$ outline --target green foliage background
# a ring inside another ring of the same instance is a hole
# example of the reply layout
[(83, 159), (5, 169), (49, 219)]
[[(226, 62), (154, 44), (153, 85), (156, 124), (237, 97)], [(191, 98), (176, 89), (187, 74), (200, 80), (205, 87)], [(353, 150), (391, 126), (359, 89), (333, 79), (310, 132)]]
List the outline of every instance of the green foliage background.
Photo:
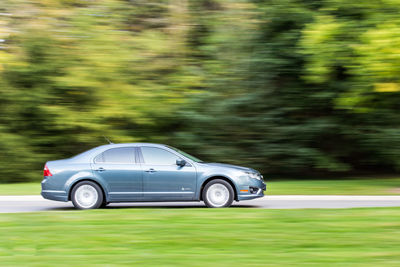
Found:
[(192, 0), (149, 1), (97, 0), (2, 0), (0, 7), (0, 182), (15, 182), (41, 179), (40, 172), (46, 160), (68, 157), (90, 148), (104, 143), (103, 134), (115, 142), (160, 142), (175, 146), (197, 155), (207, 161), (219, 161), (255, 167), (267, 175), (290, 175), (296, 177), (326, 174), (398, 172), (400, 165), (400, 0), (368, 0), (359, 2), (340, 0), (317, 1), (271, 0), (266, 1)]

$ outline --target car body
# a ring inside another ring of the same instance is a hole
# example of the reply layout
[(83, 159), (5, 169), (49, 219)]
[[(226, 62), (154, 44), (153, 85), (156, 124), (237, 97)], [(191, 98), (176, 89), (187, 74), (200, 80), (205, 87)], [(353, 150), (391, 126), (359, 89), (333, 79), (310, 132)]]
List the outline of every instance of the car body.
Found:
[[(186, 153), (167, 145), (147, 143), (128, 143), (126, 144), (110, 144), (97, 147), (68, 159), (49, 161), (45, 164), (41, 195), (47, 199), (59, 201), (72, 201), (77, 208), (95, 208), (114, 202), (177, 201), (205, 201), (209, 207), (208, 201), (213, 197), (215, 201), (223, 195), (225, 201), (227, 193), (231, 199), (221, 205), (212, 205), (210, 207), (229, 206), (233, 200), (240, 201), (262, 197), (266, 188), (262, 175), (257, 171), (250, 168), (218, 163), (206, 163)], [(92, 194), (102, 197), (95, 206), (79, 205), (79, 195), (83, 201)], [(220, 181), (217, 185), (211, 186), (206, 195), (204, 190), (207, 185), (216, 180)], [(75, 193), (74, 189), (78, 184), (87, 186), (81, 188)]]

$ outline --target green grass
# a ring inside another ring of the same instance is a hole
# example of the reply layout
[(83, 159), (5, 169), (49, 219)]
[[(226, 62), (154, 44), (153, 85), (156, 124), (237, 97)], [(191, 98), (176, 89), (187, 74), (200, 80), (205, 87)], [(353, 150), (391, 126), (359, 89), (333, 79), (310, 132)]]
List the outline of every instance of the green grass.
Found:
[(400, 208), (384, 208), (321, 210), (271, 210), (238, 208), (224, 209), (155, 209), (131, 208), (82, 211), (66, 211), (0, 215), (0, 265), (9, 266), (111, 266), (115, 265), (140, 266), (338, 266), (400, 266)]
[(278, 195), (320, 195), (396, 195), (400, 194), (400, 178), (380, 178), (356, 179), (327, 180), (302, 180), (280, 181), (275, 181), (267, 182), (267, 194)]
[(39, 181), (35, 183), (24, 183), (4, 184), (0, 184), (0, 195), (36, 195), (40, 194), (41, 189), (41, 185)]
[[(339, 195), (395, 195), (400, 194), (400, 177), (394, 178), (382, 178), (354, 179), (326, 180), (303, 180), (267, 181), (267, 194), (271, 195), (304, 194), (309, 194), (314, 195), (318, 194)], [(0, 195), (36, 195), (40, 193), (40, 182), (34, 183), (8, 184), (0, 184)]]

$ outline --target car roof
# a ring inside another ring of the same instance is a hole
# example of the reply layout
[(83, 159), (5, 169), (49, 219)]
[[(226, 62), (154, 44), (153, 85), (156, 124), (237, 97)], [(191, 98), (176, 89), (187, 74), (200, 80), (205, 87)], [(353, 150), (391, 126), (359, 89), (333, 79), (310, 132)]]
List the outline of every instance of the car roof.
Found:
[(148, 146), (157, 147), (161, 147), (163, 148), (168, 147), (168, 145), (155, 143), (115, 143), (117, 144), (111, 143), (113, 144), (108, 144), (97, 147), (98, 148), (114, 148), (130, 146)]

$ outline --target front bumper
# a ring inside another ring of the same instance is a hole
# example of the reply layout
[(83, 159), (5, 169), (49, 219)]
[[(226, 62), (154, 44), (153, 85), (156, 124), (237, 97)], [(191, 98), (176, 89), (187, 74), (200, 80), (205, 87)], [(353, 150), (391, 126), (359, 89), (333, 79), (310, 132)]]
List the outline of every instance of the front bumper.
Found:
[(262, 197), (264, 196), (264, 192), (266, 189), (266, 184), (262, 181), (254, 179), (252, 179), (252, 180), (249, 184), (244, 186), (240, 186), (237, 199), (239, 201), (244, 200), (248, 200)]

